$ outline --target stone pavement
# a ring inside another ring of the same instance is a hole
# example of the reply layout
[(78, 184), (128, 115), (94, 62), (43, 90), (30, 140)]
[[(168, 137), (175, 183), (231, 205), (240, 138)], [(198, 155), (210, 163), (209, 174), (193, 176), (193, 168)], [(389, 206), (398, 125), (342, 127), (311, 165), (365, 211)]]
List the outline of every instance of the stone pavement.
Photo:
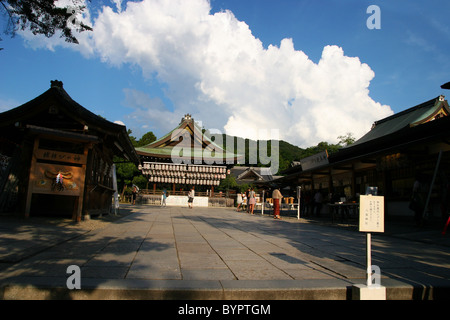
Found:
[[(330, 225), (326, 222), (292, 218), (273, 220), (270, 215), (239, 213), (230, 208), (213, 208), (161, 207), (140, 205), (136, 206), (122, 206), (121, 211), (131, 213), (100, 228), (90, 231), (76, 226), (42, 225), (0, 217), (0, 299), (270, 299), (351, 299), (352, 284), (365, 284), (366, 256), (365, 234), (358, 232), (355, 227)], [(450, 234), (443, 236), (439, 228), (432, 227), (419, 229), (407, 224), (386, 223), (386, 233), (372, 235), (372, 263), (381, 269), (381, 285), (386, 287), (387, 299), (450, 299)], [(79, 266), (81, 271), (81, 290), (68, 290), (66, 282), (73, 275), (66, 270), (71, 265)]]

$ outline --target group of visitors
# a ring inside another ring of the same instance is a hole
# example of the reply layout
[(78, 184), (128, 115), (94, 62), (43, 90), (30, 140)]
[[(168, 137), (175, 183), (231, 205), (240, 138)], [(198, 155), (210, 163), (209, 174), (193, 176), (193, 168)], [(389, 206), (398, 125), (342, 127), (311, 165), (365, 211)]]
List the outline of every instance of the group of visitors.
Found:
[(253, 188), (248, 188), (247, 192), (237, 194), (237, 210), (239, 213), (241, 205), (243, 207), (244, 204), (247, 204), (247, 213), (254, 214), (254, 208), (256, 204), (256, 194)]
[[(241, 211), (240, 208), (243, 208), (244, 204), (248, 204), (246, 208), (247, 213), (254, 214), (254, 210), (256, 203), (256, 194), (253, 188), (248, 188), (247, 192), (237, 194), (237, 207), (236, 211), (239, 212)], [(274, 214), (274, 219), (281, 219), (280, 210), (281, 200), (283, 197), (279, 189), (274, 189), (272, 193), (273, 204)]]

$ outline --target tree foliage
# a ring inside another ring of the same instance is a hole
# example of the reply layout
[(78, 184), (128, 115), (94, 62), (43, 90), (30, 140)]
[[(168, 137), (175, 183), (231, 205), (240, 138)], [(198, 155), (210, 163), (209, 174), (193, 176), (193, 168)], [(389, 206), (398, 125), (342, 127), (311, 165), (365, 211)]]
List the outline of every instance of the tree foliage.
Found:
[(238, 185), (235, 178), (231, 175), (227, 175), (227, 177), (221, 181), (219, 186), (217, 188), (218, 191), (225, 191), (230, 189), (234, 189), (239, 186)]
[(345, 135), (341, 136), (338, 136), (339, 141), (339, 145), (344, 146), (348, 146), (354, 143), (355, 141), (355, 139), (352, 133), (351, 134), (350, 132)]
[(29, 29), (35, 35), (41, 34), (47, 37), (52, 37), (58, 30), (61, 34), (61, 38), (70, 43), (78, 44), (78, 41), (74, 34), (74, 31), (78, 32), (87, 31), (92, 31), (92, 28), (83, 23), (76, 18), (76, 14), (82, 13), (86, 8), (81, 0), (71, 0), (70, 6), (62, 7), (58, 7), (54, 4), (58, 1), (52, 0), (0, 0), (0, 12), (4, 11), (7, 20), (6, 25), (5, 33), (14, 36), (17, 30), (22, 30)]
[(156, 141), (156, 137), (151, 131), (144, 134), (139, 141), (136, 141), (136, 143), (135, 147), (141, 147), (149, 144), (155, 141)]
[[(290, 167), (293, 161), (298, 161), (302, 159), (327, 150), (329, 155), (337, 152), (340, 148), (352, 144), (355, 140), (351, 132), (346, 134), (346, 135), (338, 137), (339, 143), (335, 144), (325, 142), (321, 142), (316, 145), (304, 149), (293, 145), (285, 141), (281, 140), (278, 141), (279, 169), (278, 174), (284, 171)], [(239, 145), (244, 145), (245, 147), (244, 151), (245, 155), (244, 161), (241, 165), (258, 167), (271, 166), (262, 164), (259, 160), (259, 149), (262, 144), (267, 144), (268, 156), (271, 156), (272, 149), (272, 145), (271, 141), (257, 141), (225, 135), (223, 135), (222, 140), (223, 140), (222, 147), (226, 149), (226, 143), (227, 139), (234, 139), (234, 148), (233, 152), (238, 153), (243, 153), (238, 148)], [(255, 158), (257, 158), (257, 163), (253, 163)]]
[[(122, 190), (125, 185), (130, 187), (133, 183), (142, 189), (147, 187), (147, 179), (143, 176), (134, 163), (129, 162), (117, 157), (113, 160), (116, 164), (116, 170), (118, 185), (119, 190)], [(137, 147), (145, 145), (156, 140), (156, 136), (152, 132), (148, 132), (145, 134), (138, 140), (132, 134), (132, 130), (128, 129), (127, 133), (134, 147)]]

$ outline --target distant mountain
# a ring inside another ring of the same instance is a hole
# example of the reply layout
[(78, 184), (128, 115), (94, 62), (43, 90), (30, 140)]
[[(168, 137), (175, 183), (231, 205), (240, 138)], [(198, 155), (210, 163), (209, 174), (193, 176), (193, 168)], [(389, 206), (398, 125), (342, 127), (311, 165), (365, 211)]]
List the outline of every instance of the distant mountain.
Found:
[[(241, 154), (243, 149), (245, 150), (245, 162), (239, 164), (241, 165), (250, 166), (270, 166), (270, 163), (261, 163), (264, 162), (268, 162), (271, 158), (271, 153), (272, 145), (271, 141), (246, 139), (234, 136), (222, 134), (222, 141), (214, 141), (219, 145), (225, 149), (233, 142), (234, 148), (233, 152)], [(335, 152), (342, 146), (338, 144), (330, 144), (326, 142), (320, 142), (317, 146), (309, 147), (305, 149), (299, 147), (282, 140), (278, 140), (279, 168), (277, 175), (291, 167), (293, 161), (299, 161), (302, 159), (320, 152), (327, 150), (330, 155)], [(265, 154), (267, 154), (267, 159), (264, 159)], [(263, 159), (260, 159), (260, 154), (263, 158)], [(259, 150), (262, 146), (263, 150)], [(267, 148), (267, 152), (264, 149)]]
[[(259, 166), (266, 167), (270, 166), (271, 152), (271, 141), (259, 140), (258, 141), (222, 134), (221, 137), (222, 141), (216, 141), (214, 134), (212, 140), (226, 150), (228, 145), (234, 145), (233, 153), (245, 154), (245, 161), (239, 164), (245, 166)], [(337, 151), (342, 146), (339, 144), (330, 144), (326, 142), (321, 142), (316, 146), (309, 147), (304, 149), (282, 140), (278, 140), (279, 169), (276, 175), (279, 175), (291, 167), (293, 161), (299, 161), (304, 158), (318, 153), (327, 150), (329, 155)], [(156, 140), (156, 138), (152, 132), (147, 132), (139, 141), (131, 135), (132, 131), (128, 129), (128, 133), (135, 146), (140, 146)], [(348, 140), (353, 138), (349, 133), (347, 136), (339, 137), (344, 144), (353, 142)], [(209, 131), (205, 130), (202, 132), (211, 138)], [(260, 159), (260, 154), (264, 157), (267, 153), (267, 159)], [(259, 151), (260, 147), (267, 148), (267, 152), (263, 149)]]

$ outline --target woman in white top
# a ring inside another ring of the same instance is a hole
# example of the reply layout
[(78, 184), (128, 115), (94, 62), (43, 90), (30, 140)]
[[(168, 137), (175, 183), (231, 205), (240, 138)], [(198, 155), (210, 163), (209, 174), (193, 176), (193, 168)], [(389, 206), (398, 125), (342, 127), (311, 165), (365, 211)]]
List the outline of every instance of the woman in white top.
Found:
[(239, 192), (237, 195), (237, 207), (236, 211), (239, 212), (240, 210), (240, 206), (242, 205), (243, 201), (242, 193)]

